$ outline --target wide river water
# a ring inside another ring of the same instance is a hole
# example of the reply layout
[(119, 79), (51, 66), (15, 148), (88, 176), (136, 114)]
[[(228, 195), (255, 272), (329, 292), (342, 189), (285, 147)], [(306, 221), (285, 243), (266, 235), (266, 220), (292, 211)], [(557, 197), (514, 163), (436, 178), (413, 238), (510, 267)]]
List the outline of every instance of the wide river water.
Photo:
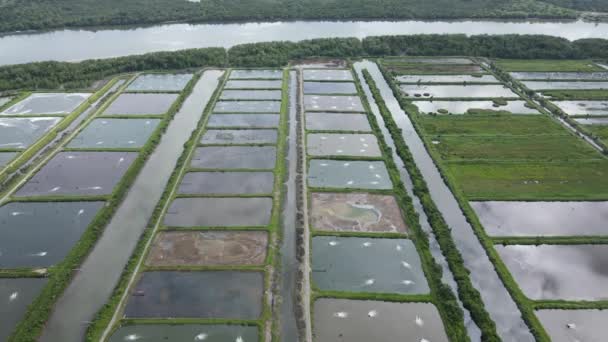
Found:
[(96, 58), (105, 58), (160, 51), (171, 51), (190, 48), (213, 47), (230, 47), (237, 44), (267, 41), (296, 41), (315, 38), (340, 37), (355, 37), (362, 38), (368, 36), (408, 34), (441, 34), (445, 33), (474, 35), (479, 34), (543, 34), (562, 37), (571, 40), (586, 38), (608, 38), (608, 23), (596, 23), (580, 21), (484, 21), (463, 20), (459, 21), (351, 21), (345, 22), (313, 21), (213, 24), (171, 24), (122, 29), (103, 29), (95, 31), (88, 29), (74, 29), (35, 33), (8, 35), (0, 37), (0, 65), (15, 64), (49, 60), (64, 61), (75, 61)]

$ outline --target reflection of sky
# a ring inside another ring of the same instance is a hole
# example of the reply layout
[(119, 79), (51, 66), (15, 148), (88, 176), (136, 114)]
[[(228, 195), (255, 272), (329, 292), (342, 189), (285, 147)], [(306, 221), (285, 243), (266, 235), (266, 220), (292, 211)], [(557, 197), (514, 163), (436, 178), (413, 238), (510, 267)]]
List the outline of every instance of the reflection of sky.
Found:
[(587, 81), (583, 82), (554, 82), (532, 81), (524, 81), (523, 84), (530, 89), (535, 90), (543, 90), (552, 89), (559, 90), (584, 89), (608, 89), (608, 82), (591, 82)]
[(602, 341), (604, 336), (608, 336), (608, 325), (605, 324), (608, 320), (608, 311), (602, 310), (540, 310), (535, 312), (553, 342), (590, 341)]
[(552, 102), (565, 112), (570, 115), (583, 115), (590, 114), (601, 115), (608, 114), (608, 101), (555, 101)]
[(470, 109), (483, 109), (502, 110), (506, 110), (516, 114), (540, 114), (537, 110), (531, 108), (525, 107), (525, 101), (508, 101), (506, 106), (495, 107), (493, 101), (415, 101), (414, 103), (422, 113), (431, 113), (436, 112), (441, 109), (446, 109), (449, 113), (456, 114), (464, 114)]
[(415, 94), (421, 94), (428, 93), (432, 97), (437, 97), (446, 98), (450, 97), (469, 98), (481, 98), (488, 97), (492, 98), (497, 97), (517, 97), (517, 95), (507, 88), (501, 85), (469, 85), (465, 86), (461, 85), (414, 85), (404, 84), (399, 87), (411, 97)]
[(155, 51), (166, 51), (200, 47), (221, 46), (228, 47), (238, 44), (265, 41), (287, 40), (296, 41), (315, 38), (334, 37), (362, 37), (376, 35), (458, 33), (470, 35), (479, 34), (543, 34), (563, 37), (572, 40), (583, 38), (608, 38), (608, 23), (593, 23), (578, 21), (569, 22), (483, 21), (438, 21), (354, 22), (287, 22), (232, 24), (173, 24), (123, 30), (111, 29), (97, 31), (79, 30), (62, 30), (36, 34), (24, 34), (7, 36), (0, 39), (0, 65), (47, 60), (73, 61), (92, 58), (103, 58), (145, 53)]

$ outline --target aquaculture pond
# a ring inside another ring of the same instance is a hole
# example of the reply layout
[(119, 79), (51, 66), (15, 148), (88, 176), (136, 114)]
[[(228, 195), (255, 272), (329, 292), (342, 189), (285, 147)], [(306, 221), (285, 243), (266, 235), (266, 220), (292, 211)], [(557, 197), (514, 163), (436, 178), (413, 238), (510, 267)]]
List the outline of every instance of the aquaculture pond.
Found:
[(104, 206), (104, 202), (12, 202), (0, 207), (0, 268), (48, 267), (61, 262), (80, 238), (100, 209)]
[(327, 111), (350, 112), (364, 112), (364, 108), (360, 98), (357, 96), (343, 96), (321, 95), (304, 95), (304, 107), (306, 111)]
[(210, 116), (207, 127), (225, 127), (234, 128), (238, 127), (245, 128), (270, 128), (277, 127), (281, 116), (277, 114), (214, 114)]
[(421, 114), (472, 114), (478, 111), (492, 111), (501, 112), (506, 111), (515, 114), (540, 114), (536, 109), (527, 107), (525, 101), (516, 100), (514, 101), (507, 101), (507, 105), (498, 105), (491, 101), (424, 101), (414, 101), (413, 104), (418, 107)]
[(261, 315), (264, 284), (263, 283), (263, 274), (259, 272), (223, 271), (188, 272), (168, 271), (164, 272), (145, 272), (132, 292), (125, 310), (125, 316), (129, 318), (205, 318), (246, 319), (255, 320)]
[(276, 147), (272, 146), (205, 146), (196, 149), (190, 165), (194, 168), (217, 169), (273, 169), (276, 161)]
[(351, 231), (360, 232), (379, 232), (406, 233), (408, 229), (405, 224), (396, 200), (393, 196), (362, 193), (311, 193), (311, 208), (310, 212), (312, 228), (319, 230), (345, 232)]
[(139, 148), (143, 147), (160, 122), (160, 119), (109, 119), (103, 118), (94, 120), (68, 144), (68, 148)]
[(201, 144), (274, 144), (277, 140), (277, 130), (273, 129), (258, 129), (250, 130), (246, 129), (236, 130), (215, 130), (211, 129), (206, 131), (200, 141)]
[(120, 327), (107, 341), (112, 342), (136, 341), (149, 342), (186, 341), (230, 342), (238, 341), (243, 342), (258, 342), (258, 330), (257, 326), (226, 325), (196, 324), (177, 324), (173, 325), (165, 324), (134, 324)]
[(225, 85), (223, 89), (282, 89), (282, 81), (278, 80), (277, 81), (267, 80), (228, 80)]
[(227, 195), (250, 194), (268, 194), (272, 193), (274, 182), (274, 176), (272, 172), (189, 172), (183, 178), (178, 190), (178, 194), (214, 194)]
[(553, 342), (569, 342), (573, 341), (588, 342), (603, 342), (608, 334), (608, 310), (580, 310), (537, 310), (536, 314), (541, 323)]
[(315, 300), (314, 307), (314, 315), (313, 330), (317, 341), (330, 342), (340, 342), (344, 341), (355, 342), (384, 341), (421, 341), (448, 342), (439, 313), (433, 305), (428, 303), (398, 303), (374, 301), (335, 299), (323, 299)]
[(62, 118), (4, 118), (0, 117), (0, 149), (25, 149), (35, 142), (58, 123)]
[(347, 188), (376, 189), (392, 189), (393, 186), (384, 163), (380, 161), (350, 161), (332, 160), (314, 159), (309, 161), (308, 181), (308, 185), (312, 187)]
[(164, 225), (174, 227), (241, 227), (264, 226), (269, 225), (272, 207), (272, 198), (268, 197), (254, 198), (177, 198), (171, 205), (164, 219)]
[(430, 97), (437, 98), (517, 98), (518, 96), (508, 88), (502, 85), (429, 85), (407, 84), (400, 84), (400, 88), (406, 97), (413, 98), (419, 98), (417, 97), (428, 98)]
[(563, 82), (555, 81), (557, 82), (537, 81), (522, 81), (523, 84), (528, 88), (532, 90), (566, 90), (589, 89), (608, 89), (608, 82), (568, 82)]
[(0, 114), (6, 115), (33, 115), (37, 114), (46, 115), (66, 115), (72, 112), (86, 100), (92, 94), (88, 93), (33, 93), (25, 99), (15, 104)]
[(17, 197), (31, 196), (52, 196), (71, 195), (75, 196), (88, 195), (109, 195), (137, 156), (137, 152), (60, 152), (45, 165), (23, 186), (16, 193)]
[(213, 112), (220, 113), (280, 113), (281, 105), (281, 101), (220, 101), (222, 102), (217, 102)]
[(177, 94), (159, 94), (125, 93), (121, 95), (105, 109), (103, 115), (164, 115), (169, 110), (171, 106), (177, 99), (179, 95)]
[(13, 100), (13, 97), (0, 97), (0, 108), (6, 104)]
[(520, 80), (604, 80), (608, 81), (608, 72), (509, 72), (510, 76), (514, 78)]
[(356, 94), (357, 90), (355, 84), (351, 82), (312, 82), (308, 81), (304, 83), (304, 93), (307, 94)]
[(40, 278), (24, 278), (20, 279), (8, 278), (0, 278), (0, 301), (3, 305), (0, 305), (0, 337), (0, 341), (8, 341), (8, 338), (27, 311), (27, 308), (38, 295), (46, 283), (48, 279)]
[(234, 70), (229, 74), (229, 79), (283, 79), (283, 71), (278, 69), (272, 70), (248, 69), (250, 70)]
[(588, 125), (608, 125), (608, 118), (584, 118), (575, 119), (575, 121), (579, 123), (579, 124)]
[(178, 92), (183, 90), (192, 78), (194, 74), (146, 74), (138, 76), (128, 87), (126, 91), (135, 91), (139, 92), (152, 91), (171, 91)]
[(279, 90), (225, 90), (221, 93), (220, 100), (281, 100), (282, 92)]
[(462, 57), (444, 57), (432, 58), (426, 57), (396, 57), (394, 58), (388, 58), (385, 60), (387, 63), (398, 62), (428, 64), (436, 64), (448, 66), (453, 65), (475, 65), (471, 59)]
[(430, 291), (415, 247), (411, 240), (320, 236), (312, 239), (312, 279), (315, 286), (321, 290), (376, 293), (426, 294)]
[(582, 100), (578, 101), (552, 101), (552, 103), (559, 107), (562, 110), (569, 115), (608, 115), (608, 100), (602, 101), (587, 101)]
[(580, 236), (589, 235), (593, 236), (608, 235), (608, 202), (541, 202), (491, 201), (487, 202), (470, 202), (488, 235), (497, 236)]
[(312, 133), (307, 135), (307, 154), (313, 156), (347, 156), (370, 157), (379, 157), (382, 155), (375, 135), (371, 134), (341, 134), (319, 133)]
[(398, 83), (501, 83), (492, 75), (484, 75), (481, 74), (477, 75), (406, 75), (398, 76), (395, 78)]
[(346, 69), (304, 69), (303, 72), (303, 79), (306, 81), (354, 81), (353, 76), (350, 70)]
[(327, 131), (352, 131), (369, 132), (371, 131), (371, 127), (365, 114), (349, 113), (335, 113), (311, 112), (306, 114), (306, 129), (310, 130)]
[(146, 262), (147, 266), (184, 266), (261, 265), (265, 262), (268, 243), (268, 233), (264, 231), (186, 231), (182, 232), (176, 231), (158, 233), (153, 243)]
[(608, 275), (605, 271), (608, 266), (608, 245), (510, 245), (508, 246), (495, 246), (500, 256), (526, 296), (531, 299), (538, 300), (608, 300)]
[(8, 164), (17, 154), (17, 152), (0, 152), (0, 167), (2, 167)]

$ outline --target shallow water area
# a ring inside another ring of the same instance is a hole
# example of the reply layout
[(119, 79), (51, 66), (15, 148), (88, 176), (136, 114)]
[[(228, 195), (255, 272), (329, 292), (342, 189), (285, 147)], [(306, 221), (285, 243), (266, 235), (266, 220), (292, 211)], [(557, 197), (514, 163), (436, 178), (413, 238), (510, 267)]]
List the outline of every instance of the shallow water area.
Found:
[(226, 82), (224, 89), (281, 89), (282, 85), (282, 81), (262, 80), (230, 80)]
[(127, 91), (174, 91), (178, 92), (183, 90), (192, 78), (194, 74), (146, 74), (138, 76), (127, 88)]
[[(430, 114), (432, 113), (441, 115), (452, 114), (467, 114), (469, 110), (473, 111), (477, 109), (497, 111), (507, 111), (513, 114), (540, 114), (537, 109), (525, 107), (526, 101), (515, 100), (517, 101), (507, 101), (507, 105), (501, 106), (495, 106), (493, 101), (414, 101), (413, 104), (418, 107), (421, 114)], [(445, 110), (449, 112), (445, 114), (439, 113), (440, 110)]]
[(386, 61), (393, 61), (393, 60), (406, 62), (411, 63), (431, 64), (450, 65), (476, 65), (472, 60), (468, 58), (450, 57), (439, 57), (435, 58), (419, 57), (404, 57), (402, 58), (387, 58)]
[(608, 118), (597, 118), (593, 119), (575, 119), (576, 122), (583, 125), (608, 125)]
[(164, 225), (172, 227), (255, 227), (269, 225), (271, 213), (273, 203), (271, 198), (267, 197), (249, 198), (215, 198), (178, 198), (173, 201), (164, 219)]
[(0, 97), (0, 108), (6, 104), (13, 100), (13, 97)]
[(392, 189), (393, 186), (384, 163), (380, 161), (350, 161), (328, 160), (315, 159), (310, 161), (308, 175), (308, 184), (312, 187), (347, 188), (376, 189)]
[(25, 149), (35, 142), (53, 127), (58, 124), (61, 118), (4, 118), (0, 117), (0, 149)]
[(132, 292), (125, 310), (125, 316), (129, 318), (202, 318), (246, 319), (257, 319), (261, 313), (263, 292), (263, 274), (259, 272), (219, 271), (187, 272), (167, 271), (165, 272), (145, 272)]
[(264, 264), (268, 242), (268, 233), (263, 231), (218, 231), (198, 232), (192, 231), (186, 232), (172, 231), (170, 232), (163, 232), (156, 236), (146, 261), (146, 265), (151, 266), (215, 266), (226, 265), (230, 266), (241, 265), (260, 265)]
[(352, 74), (350, 70), (346, 69), (303, 69), (303, 79), (306, 81), (353, 81), (354, 79)]
[(271, 129), (259, 129), (251, 130), (243, 129), (241, 130), (207, 130), (201, 139), (200, 143), (203, 144), (275, 144), (277, 140), (277, 130)]
[(80, 238), (94, 218), (104, 205), (104, 202), (12, 202), (0, 207), (0, 268), (20, 268), (25, 267), (32, 268), (36, 267), (45, 268), (61, 262)]
[(321, 95), (304, 95), (304, 107), (306, 111), (327, 111), (350, 112), (364, 112), (364, 108), (360, 98), (357, 96), (343, 96)]
[(532, 90), (561, 90), (598, 89), (608, 89), (608, 82), (574, 82), (576, 81), (568, 82), (563, 82), (555, 81), (557, 82), (537, 81), (522, 81), (522, 83), (528, 88)]
[(608, 72), (509, 72), (510, 76), (515, 79), (520, 80), (608, 80)]
[(273, 169), (276, 161), (276, 147), (272, 146), (205, 146), (196, 149), (190, 165), (194, 168), (219, 169)]
[(68, 148), (142, 148), (156, 129), (160, 122), (160, 119), (111, 119), (103, 118), (93, 120), (83, 131), (68, 144)]
[(41, 278), (23, 278), (19, 279), (13, 278), (0, 278), (0, 304), (0, 336), (0, 340), (6, 341), (25, 314), (28, 307), (39, 294), (42, 289), (47, 282), (47, 279)]
[(320, 236), (312, 238), (312, 276), (314, 284), (321, 290), (374, 293), (426, 294), (430, 291), (415, 247), (411, 240), (344, 237)]
[(313, 156), (349, 156), (372, 157), (380, 157), (381, 153), (376, 136), (372, 134), (346, 134), (324, 133), (311, 133), (307, 135), (307, 154)]
[(406, 97), (413, 98), (421, 97), (426, 98), (432, 97), (437, 98), (498, 98), (502, 97), (509, 98), (517, 98), (518, 96), (509, 89), (502, 85), (430, 85), (400, 84), (400, 88)]
[(515, 245), (505, 246), (497, 245), (495, 248), (525, 295), (529, 298), (535, 300), (608, 300), (608, 274), (605, 270), (608, 266), (608, 245)]
[(214, 113), (280, 113), (281, 107), (281, 101), (223, 101), (217, 102), (214, 109)]
[(304, 83), (303, 89), (305, 94), (357, 94), (357, 90), (355, 84), (351, 82), (312, 82), (308, 81)]
[(395, 78), (398, 83), (491, 83), (501, 83), (492, 75), (475, 75), (477, 76), (469, 75), (402, 75)]
[(283, 79), (283, 71), (278, 69), (274, 70), (249, 69), (248, 70), (242, 69), (240, 70), (234, 70), (229, 74), (229, 79)]
[(542, 202), (490, 201), (488, 202), (470, 202), (471, 205), (488, 235), (493, 236), (592, 236), (608, 235), (608, 202)]
[(0, 167), (3, 167), (9, 163), (12, 159), (16, 157), (18, 153), (16, 152), (0, 152)]
[(220, 100), (281, 100), (282, 94), (281, 90), (225, 90), (221, 93)]
[(272, 193), (274, 182), (274, 176), (272, 172), (189, 172), (184, 177), (178, 189), (178, 194), (211, 194), (228, 195), (251, 194), (268, 194)]
[(271, 128), (279, 126), (280, 115), (276, 114), (214, 114), (210, 116), (207, 127), (212, 127), (219, 128), (217, 127), (242, 128)]
[(109, 195), (137, 156), (137, 152), (60, 152), (45, 165), (24, 185), (14, 195), (18, 197), (31, 196), (51, 196), (72, 195), (76, 196), (87, 195)]
[(103, 115), (164, 115), (178, 98), (179, 94), (152, 94), (130, 93), (122, 93), (103, 113)]
[(66, 115), (72, 112), (88, 98), (92, 95), (89, 93), (34, 93), (23, 100), (15, 104), (4, 111), (0, 114), (5, 115), (34, 115), (38, 114), (43, 115)]
[(562, 110), (569, 115), (608, 115), (608, 100), (602, 101), (586, 101), (583, 100), (579, 101), (552, 101), (552, 103), (559, 107)]
[(349, 131), (372, 132), (371, 127), (365, 114), (351, 113), (323, 113), (311, 112), (306, 114), (306, 130), (331, 131)]
[(184, 324), (134, 324), (120, 327), (109, 339), (109, 342), (121, 342), (133, 340), (145, 342), (187, 341), (226, 342), (242, 341), (243, 342), (258, 342), (258, 328), (254, 326), (228, 325)]
[(330, 342), (341, 342), (345, 341), (354, 342), (385, 341), (421, 341), (444, 342), (448, 341), (441, 319), (437, 310), (432, 304), (422, 303), (397, 303), (373, 301), (334, 299), (318, 299), (314, 304), (314, 322), (313, 329), (317, 341)]
[(573, 341), (596, 342), (600, 342), (605, 341), (606, 336), (608, 336), (608, 325), (605, 324), (608, 320), (608, 311), (604, 310), (537, 310), (536, 315), (547, 332), (552, 342), (569, 342)]

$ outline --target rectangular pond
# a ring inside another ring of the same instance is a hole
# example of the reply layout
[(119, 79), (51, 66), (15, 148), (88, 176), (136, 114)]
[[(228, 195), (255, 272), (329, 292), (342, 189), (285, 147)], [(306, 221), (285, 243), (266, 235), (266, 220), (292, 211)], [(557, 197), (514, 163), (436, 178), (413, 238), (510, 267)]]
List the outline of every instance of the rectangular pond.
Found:
[(587, 119), (578, 118), (580, 119), (575, 119), (576, 122), (583, 125), (608, 125), (608, 118), (591, 118)]
[(498, 105), (491, 101), (413, 101), (413, 104), (418, 107), (421, 114), (437, 114), (441, 115), (454, 114), (473, 114), (480, 111), (484, 112), (488, 111), (505, 112), (509, 112), (513, 114), (540, 114), (536, 109), (527, 107), (525, 101), (515, 100), (513, 101), (507, 101), (507, 105)]
[(45, 268), (61, 262), (80, 238), (94, 218), (104, 205), (104, 202), (12, 202), (0, 207), (0, 268)]
[(213, 198), (178, 198), (173, 201), (164, 219), (164, 225), (172, 227), (248, 227), (267, 226), (269, 223), (273, 204), (271, 197), (249, 198), (223, 198), (215, 197)]
[(183, 178), (178, 190), (178, 194), (208, 194), (227, 195), (250, 194), (271, 194), (274, 186), (274, 176), (272, 172), (189, 172)]
[(200, 141), (201, 144), (276, 144), (278, 133), (276, 129), (260, 129), (220, 130), (211, 129), (206, 131)]
[(13, 278), (0, 278), (0, 304), (0, 337), (0, 341), (7, 341), (10, 336), (27, 311), (28, 307), (40, 293), (42, 289), (47, 282), (47, 279), (41, 278), (23, 278), (19, 279)]
[(167, 266), (171, 267), (186, 266), (213, 266), (264, 265), (266, 258), (268, 243), (268, 233), (264, 231), (171, 231), (158, 234), (155, 238), (145, 264), (151, 266)]
[(0, 108), (6, 104), (13, 100), (13, 97), (0, 97)]
[(282, 90), (225, 90), (221, 93), (220, 100), (281, 100), (282, 96)]
[(398, 83), (501, 83), (492, 75), (402, 75), (395, 78)]
[(422, 341), (443, 342), (448, 341), (440, 315), (434, 305), (426, 303), (399, 303), (364, 300), (352, 300), (323, 298), (315, 301), (313, 311), (313, 329), (316, 341), (331, 342), (407, 341), (416, 342)]
[(271, 70), (253, 69), (243, 69), (239, 70), (232, 70), (229, 76), (229, 79), (283, 79), (283, 71), (278, 69), (274, 70), (270, 69)]
[(515, 79), (522, 80), (604, 80), (608, 81), (608, 72), (509, 72), (510, 76)]
[(304, 95), (304, 106), (306, 111), (321, 111), (344, 112), (365, 112), (361, 99), (357, 96), (344, 96), (322, 95)]
[(377, 189), (392, 189), (393, 186), (383, 161), (348, 161), (332, 160), (314, 159), (309, 161), (308, 181), (308, 185), (312, 187), (344, 188)]
[(357, 89), (354, 82), (312, 82), (308, 81), (304, 83), (304, 93), (307, 94), (357, 94)]
[(311, 156), (348, 156), (371, 157), (378, 157), (382, 156), (375, 134), (347, 134), (325, 133), (311, 133), (307, 135), (307, 154)]
[(567, 90), (590, 89), (608, 89), (608, 82), (574, 82), (576, 81), (568, 82), (564, 82), (530, 81), (522, 81), (523, 84), (528, 88), (532, 90)]
[(280, 115), (276, 114), (214, 114), (210, 116), (207, 126), (208, 127), (246, 128), (269, 128), (278, 127), (280, 119)]
[(24, 185), (17, 191), (15, 196), (21, 197), (28, 196), (58, 196), (109, 195), (136, 158), (138, 154), (134, 152), (60, 152), (45, 165)]
[(497, 251), (525, 295), (529, 298), (535, 300), (587, 300), (591, 301), (608, 299), (608, 274), (606, 270), (608, 266), (608, 245), (511, 245), (509, 246), (495, 246)]
[(551, 339), (552, 342), (566, 342), (577, 341), (602, 342), (608, 335), (608, 310), (588, 310), (580, 309), (578, 310), (537, 310), (536, 315)]
[(387, 63), (391, 63), (396, 62), (428, 64), (451, 65), (475, 65), (473, 61), (469, 58), (453, 57), (439, 57), (435, 58), (421, 57), (405, 57), (403, 58), (388, 58), (384, 60)]
[(263, 292), (264, 288), (263, 279), (263, 274), (258, 272), (221, 271), (188, 272), (166, 271), (168, 272), (145, 272), (132, 292), (125, 310), (125, 316), (129, 318), (197, 318), (248, 319), (255, 320), (260, 316), (262, 309)]
[(178, 92), (183, 90), (192, 78), (194, 74), (145, 74), (139, 76), (128, 86), (127, 91), (174, 91)]
[(100, 119), (95, 119), (68, 144), (68, 148), (140, 148), (144, 146), (153, 132), (154, 132), (161, 121), (158, 119), (112, 119), (102, 118)]
[(281, 101), (221, 101), (216, 103), (214, 110), (215, 113), (280, 113), (281, 107)]
[(559, 107), (562, 110), (569, 115), (608, 115), (608, 100), (588, 101), (581, 100), (579, 101), (552, 101), (552, 103)]
[(16, 157), (18, 153), (16, 152), (0, 152), (0, 168), (8, 164), (12, 159)]
[(430, 292), (417, 251), (411, 240), (401, 239), (386, 239), (345, 237), (317, 236), (312, 239), (312, 279), (315, 287), (327, 291), (336, 291), (377, 293), (426, 294)]
[(248, 342), (258, 342), (258, 328), (255, 326), (231, 325), (192, 324), (137, 324), (122, 326), (115, 331), (108, 341), (113, 342), (135, 341), (139, 340), (147, 342), (188, 341), (231, 342), (237, 341)]
[(123, 93), (107, 107), (103, 113), (103, 115), (163, 115), (168, 112), (173, 103), (177, 100), (179, 94), (157, 94)]
[(274, 169), (276, 160), (276, 147), (272, 146), (207, 146), (197, 148), (190, 165), (194, 168), (219, 169)]
[(73, 111), (92, 95), (89, 93), (34, 93), (23, 100), (10, 107), (0, 114), (5, 115), (67, 115)]
[(306, 130), (331, 131), (352, 131), (371, 132), (371, 127), (367, 118), (367, 115), (354, 113), (323, 113), (311, 112), (306, 114)]
[(353, 81), (354, 79), (352, 73), (349, 69), (304, 69), (303, 72), (303, 79), (306, 81)]
[(282, 89), (282, 81), (278, 80), (277, 81), (269, 80), (230, 80), (225, 83), (224, 89)]
[(503, 85), (428, 85), (406, 84), (401, 84), (400, 88), (406, 97), (411, 98), (427, 98), (431, 97), (438, 98), (515, 98), (519, 96)]
[(62, 118), (48, 118), (44, 117), (40, 118), (4, 118), (0, 117), (0, 149), (25, 149), (35, 142), (56, 125), (57, 125)]
[(492, 236), (590, 236), (608, 235), (608, 202), (542, 202), (490, 201), (488, 202), (474, 202), (470, 203), (488, 234)]

